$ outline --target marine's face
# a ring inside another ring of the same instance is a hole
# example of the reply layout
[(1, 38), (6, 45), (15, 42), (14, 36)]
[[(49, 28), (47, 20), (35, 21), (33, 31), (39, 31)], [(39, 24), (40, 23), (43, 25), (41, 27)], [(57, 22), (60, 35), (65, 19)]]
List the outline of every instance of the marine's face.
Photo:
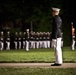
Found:
[(52, 15), (54, 16), (59, 14), (59, 12), (57, 11), (52, 11)]
[(3, 35), (3, 32), (1, 32), (1, 35)]

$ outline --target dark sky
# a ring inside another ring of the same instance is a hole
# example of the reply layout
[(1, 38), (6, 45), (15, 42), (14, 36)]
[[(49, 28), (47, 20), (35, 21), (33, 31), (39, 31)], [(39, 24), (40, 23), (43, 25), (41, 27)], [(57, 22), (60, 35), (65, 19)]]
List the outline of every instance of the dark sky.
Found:
[(65, 11), (66, 9), (66, 13), (69, 19), (71, 19), (72, 22), (76, 17), (76, 13), (75, 8), (76, 10), (75, 4), (76, 6), (75, 1), (65, 1), (64, 4), (63, 8), (64, 8)]
[(63, 7), (61, 7), (65, 10), (64, 15), (66, 15), (66, 19), (67, 18), (69, 22), (73, 22), (75, 29), (76, 27), (76, 6), (75, 8), (76, 5), (75, 0), (67, 1), (69, 0), (64, 1), (66, 0), (63, 0)]
[[(76, 24), (76, 10), (75, 9), (76, 9), (75, 5), (76, 5), (75, 0), (71, 0), (71, 1), (70, 0), (61, 0), (59, 1), (59, 0), (58, 1), (59, 2), (62, 1), (62, 8), (65, 11), (63, 12), (63, 16), (65, 16), (65, 18), (67, 18), (69, 20), (69, 22), (73, 21)], [(37, 4), (36, 3), (34, 3), (34, 0), (32, 0), (32, 1), (31, 0), (26, 0), (26, 1), (31, 1), (32, 3), (31, 4), (33, 3), (37, 5), (39, 1), (40, 2), (39, 0), (35, 0), (37, 2)], [(52, 0), (47, 0), (47, 3), (45, 3), (47, 7), (48, 6), (47, 4), (49, 4), (48, 2), (51, 2)], [(4, 0), (4, 2), (7, 0)], [(43, 1), (41, 1), (43, 3)], [(29, 4), (29, 2), (28, 3)], [(1, 0), (0, 0), (1, 1)], [(2, 1), (3, 1), (3, 0)], [(21, 0), (22, 1), (22, 0)], [(46, 1), (46, 0), (45, 0)], [(38, 2), (37, 2), (38, 1)], [(53, 2), (54, 3), (54, 2)], [(3, 3), (4, 4), (4, 3)], [(39, 4), (40, 4), (40, 3)]]

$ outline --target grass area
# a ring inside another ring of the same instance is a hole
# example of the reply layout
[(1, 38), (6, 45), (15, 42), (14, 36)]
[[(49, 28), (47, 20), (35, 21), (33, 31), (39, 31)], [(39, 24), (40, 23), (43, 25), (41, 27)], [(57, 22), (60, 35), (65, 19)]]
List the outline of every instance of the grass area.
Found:
[(68, 69), (64, 68), (66, 69), (62, 68), (64, 69), (60, 68), (62, 69), (58, 68), (56, 69), (54, 68), (0, 68), (0, 75), (76, 75), (76, 68), (66, 68)]
[[(6, 50), (0, 51), (0, 62), (54, 62), (55, 58), (54, 55), (54, 51), (51, 47), (50, 49), (30, 49), (30, 51), (26, 52), (28, 51), (21, 49), (23, 50)], [(71, 47), (64, 47), (62, 51), (63, 55), (63, 61), (66, 62), (76, 62), (76, 50), (73, 51), (69, 48)]]
[[(9, 63), (14, 62), (18, 62), (16, 63), (21, 62), (54, 62), (55, 58), (54, 55), (54, 51), (51, 47), (51, 49), (30, 49), (30, 51), (26, 52), (28, 51), (21, 49), (23, 50), (9, 50), (11, 51), (6, 50), (0, 51), (0, 62), (11, 62)], [(19, 68), (15, 67), (2, 67), (4, 68), (0, 68), (0, 75), (76, 75), (76, 68), (27, 68), (29, 67), (25, 68), (23, 67), (21, 68), (17, 67)], [(62, 51), (63, 55), (63, 61), (66, 62), (76, 62), (76, 50), (73, 51), (69, 48), (71, 47), (64, 47)]]

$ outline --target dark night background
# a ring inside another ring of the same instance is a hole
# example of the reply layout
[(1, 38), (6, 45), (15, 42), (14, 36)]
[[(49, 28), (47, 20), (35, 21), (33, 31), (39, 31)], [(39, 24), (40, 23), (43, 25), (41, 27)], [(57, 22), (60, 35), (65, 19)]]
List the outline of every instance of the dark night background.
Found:
[(63, 31), (64, 35), (63, 38), (65, 45), (69, 45), (72, 43), (68, 43), (66, 42), (71, 42), (71, 22), (75, 23), (74, 24), (75, 29), (76, 27), (76, 16), (75, 5), (75, 1), (73, 0), (74, 1), (58, 0), (0, 0), (0, 32), (3, 28), (3, 30), (11, 29), (12, 32), (18, 31), (20, 28), (20, 30), (24, 30), (28, 28), (30, 28), (30, 30), (37, 31), (51, 31), (51, 21), (52, 15), (51, 13), (52, 9), (50, 8), (55, 7), (57, 7), (61, 9), (60, 16), (62, 17), (63, 23)]

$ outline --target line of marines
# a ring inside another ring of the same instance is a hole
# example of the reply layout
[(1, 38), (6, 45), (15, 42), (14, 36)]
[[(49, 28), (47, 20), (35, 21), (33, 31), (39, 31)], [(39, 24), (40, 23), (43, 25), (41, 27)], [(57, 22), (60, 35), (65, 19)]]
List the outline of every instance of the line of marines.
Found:
[[(32, 49), (39, 48), (51, 48), (51, 39), (50, 41), (51, 32), (35, 32), (31, 31), (31, 33), (28, 28), (26, 31), (22, 32), (15, 32), (13, 37), (11, 37), (11, 35), (10, 31), (7, 31), (4, 36), (4, 32), (2, 30), (0, 33), (0, 50), (5, 50), (3, 49), (9, 50), (13, 47), (15, 49), (26, 49), (24, 50), (29, 51), (30, 48), (34, 48)], [(12, 38), (14, 39), (11, 39)]]

